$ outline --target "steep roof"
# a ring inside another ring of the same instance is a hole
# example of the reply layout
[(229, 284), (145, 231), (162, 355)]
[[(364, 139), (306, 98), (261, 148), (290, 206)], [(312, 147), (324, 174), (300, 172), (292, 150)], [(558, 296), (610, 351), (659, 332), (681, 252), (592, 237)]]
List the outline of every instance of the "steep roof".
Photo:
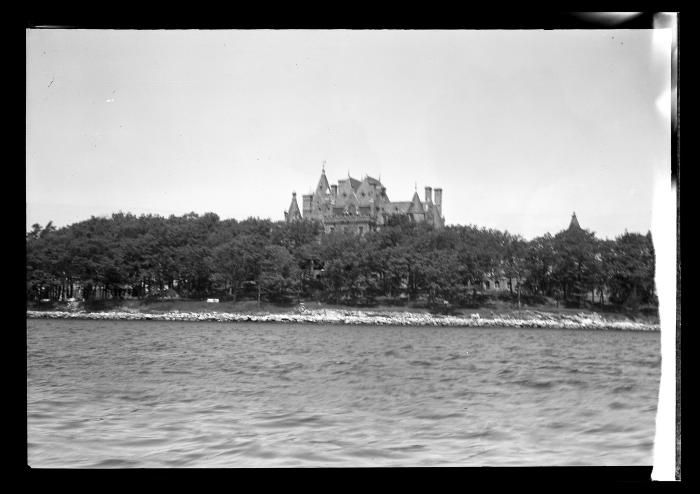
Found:
[(293, 193), (293, 195), (291, 203), (288, 211), (288, 215), (290, 220), (301, 216), (296, 197), (296, 193)]
[(568, 229), (571, 230), (581, 230), (581, 228), (577, 219), (576, 214), (577, 213), (573, 212), (569, 227)]
[(411, 204), (407, 212), (410, 213), (425, 213), (422, 203), (418, 194), (416, 190), (412, 199)]
[(316, 189), (316, 193), (325, 194), (330, 192), (330, 186), (325, 174), (325, 170), (323, 170), (317, 186)]

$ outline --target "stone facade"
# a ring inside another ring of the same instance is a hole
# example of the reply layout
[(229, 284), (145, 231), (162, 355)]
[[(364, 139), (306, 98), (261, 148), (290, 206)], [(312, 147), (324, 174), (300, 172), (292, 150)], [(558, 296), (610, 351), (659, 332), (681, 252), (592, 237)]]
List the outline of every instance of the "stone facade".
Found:
[(442, 214), (442, 189), (436, 188), (434, 201), (431, 187), (425, 187), (425, 198), (422, 202), (416, 190), (411, 201), (392, 202), (388, 197), (386, 187), (377, 179), (367, 176), (362, 181), (350, 177), (346, 179), (338, 180), (337, 184), (330, 185), (326, 176), (324, 168), (315, 190), (311, 194), (303, 195), (301, 214), (294, 192), (290, 207), (285, 213), (285, 219), (289, 222), (301, 219), (313, 219), (322, 222), (326, 234), (335, 231), (343, 231), (362, 235), (367, 232), (376, 230), (386, 223), (389, 216), (396, 214), (406, 215), (416, 222), (425, 222), (437, 228), (444, 228), (444, 218)]

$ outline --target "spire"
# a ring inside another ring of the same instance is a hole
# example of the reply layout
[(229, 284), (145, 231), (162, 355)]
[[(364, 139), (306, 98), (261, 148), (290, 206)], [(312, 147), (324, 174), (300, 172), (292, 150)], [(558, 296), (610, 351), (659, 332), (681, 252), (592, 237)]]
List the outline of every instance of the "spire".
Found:
[(293, 221), (301, 218), (302, 216), (300, 211), (298, 205), (296, 197), (296, 193), (295, 190), (292, 194), (292, 200), (290, 206), (286, 215), (285, 216), (286, 221)]
[(572, 215), (571, 222), (570, 220), (569, 230), (576, 229), (581, 229), (581, 228), (577, 219), (575, 211), (574, 211)]
[(325, 168), (326, 160), (323, 160), (322, 167), (322, 174), (325, 174)]
[(330, 186), (326, 177), (325, 172), (325, 161), (322, 169), (322, 173), (317, 186), (315, 194), (323, 196), (330, 193)]

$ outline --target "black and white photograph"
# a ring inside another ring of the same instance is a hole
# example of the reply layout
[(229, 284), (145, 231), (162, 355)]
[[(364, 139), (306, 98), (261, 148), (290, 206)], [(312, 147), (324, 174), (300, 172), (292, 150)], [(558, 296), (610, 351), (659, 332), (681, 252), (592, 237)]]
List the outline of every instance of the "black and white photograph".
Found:
[(113, 29), (30, 26), (26, 30), (26, 314), (27, 465), (32, 469), (469, 467), (648, 467), (653, 480), (679, 480), (676, 398), (676, 188), (672, 176), (676, 94), (676, 13), (655, 14), (654, 26), (627, 28), (620, 24), (636, 13), (589, 13), (594, 27), (555, 29)]

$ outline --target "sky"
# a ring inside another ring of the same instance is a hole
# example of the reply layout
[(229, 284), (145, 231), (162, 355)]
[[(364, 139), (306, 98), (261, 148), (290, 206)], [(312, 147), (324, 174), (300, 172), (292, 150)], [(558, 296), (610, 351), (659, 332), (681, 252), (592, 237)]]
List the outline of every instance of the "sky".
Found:
[(223, 219), (256, 217), (282, 220), (295, 190), (300, 197), (317, 185), (323, 162), (331, 184), (348, 176), (381, 178), (392, 201), (409, 201), (416, 187), (422, 200), (425, 186), (443, 189), (443, 213), (447, 224), (469, 224), (508, 231), (529, 238), (566, 229), (574, 210), (582, 227), (594, 231), (601, 238), (613, 238), (626, 230), (645, 233), (651, 228), (654, 185), (666, 181), (670, 188), (671, 130), (670, 120), (671, 30), (555, 30), (375, 31), (329, 30), (168, 31), (31, 29), (27, 31), (27, 84), (26, 223), (65, 225), (119, 211), (161, 215), (214, 212)]

